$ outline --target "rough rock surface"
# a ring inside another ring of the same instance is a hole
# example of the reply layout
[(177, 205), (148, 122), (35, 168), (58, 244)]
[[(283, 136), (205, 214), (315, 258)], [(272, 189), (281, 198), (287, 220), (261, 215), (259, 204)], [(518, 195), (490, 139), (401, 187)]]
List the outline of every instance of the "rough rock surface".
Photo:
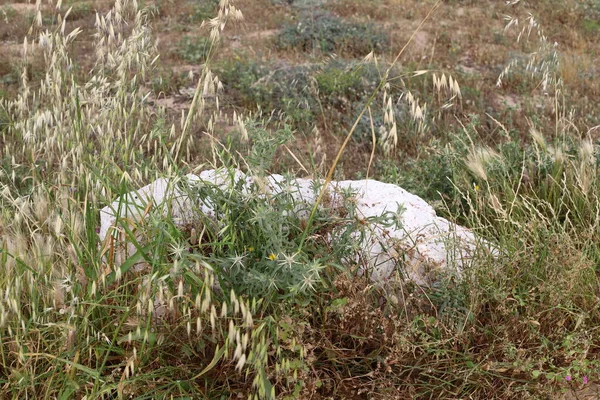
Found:
[[(436, 270), (445, 269), (459, 274), (473, 257), (479, 239), (469, 230), (437, 216), (434, 210), (428, 203), (398, 186), (373, 180), (331, 182), (328, 187), (331, 201), (340, 200), (340, 191), (349, 189), (354, 193), (358, 216), (365, 218), (382, 216), (398, 218), (401, 228), (390, 228), (389, 224), (372, 223), (369, 227), (369, 233), (363, 242), (363, 248), (368, 257), (368, 271), (374, 281), (382, 281), (399, 272), (420, 284), (429, 283)], [(117, 216), (128, 221), (137, 221), (146, 216), (151, 208), (158, 209), (165, 215), (170, 214), (176, 224), (183, 225), (191, 221), (194, 214), (192, 208), (211, 216), (213, 207), (205, 203), (193, 205), (189, 197), (177, 188), (175, 184), (165, 179), (160, 179), (142, 188), (125, 195), (101, 210), (101, 225), (99, 235), (104, 244), (104, 255), (110, 247), (112, 263), (120, 264), (136, 251), (135, 246), (120, 239), (124, 237), (122, 223), (117, 224)], [(260, 184), (267, 190), (274, 194), (284, 190), (290, 192), (297, 200), (313, 205), (317, 195), (314, 189), (314, 181), (307, 179), (286, 180), (282, 175), (271, 175), (263, 182), (257, 182), (252, 178), (236, 170), (234, 181), (242, 181), (242, 191), (248, 190), (251, 184)], [(187, 179), (194, 184), (205, 182), (226, 186), (233, 180), (225, 170), (207, 170), (198, 175), (188, 175)]]

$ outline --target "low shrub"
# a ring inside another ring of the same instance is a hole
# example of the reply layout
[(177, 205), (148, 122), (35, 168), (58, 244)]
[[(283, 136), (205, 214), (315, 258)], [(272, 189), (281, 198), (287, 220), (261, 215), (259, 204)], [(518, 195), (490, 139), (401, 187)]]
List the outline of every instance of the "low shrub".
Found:
[(250, 61), (238, 59), (221, 65), (219, 69), (219, 75), (225, 87), (225, 91), (230, 94), (236, 104), (247, 109), (260, 109), (267, 114), (277, 110), (285, 113), (289, 120), (299, 127), (306, 127), (313, 121), (318, 107), (314, 93), (314, 89), (311, 79), (312, 74), (317, 70), (318, 66), (313, 64), (295, 66), (283, 65), (265, 65)]
[(593, 21), (597, 21), (600, 17), (600, 0), (580, 0), (576, 5), (576, 10), (583, 18), (588, 18)]
[(197, 64), (205, 62), (210, 50), (211, 44), (209, 39), (201, 36), (197, 37), (189, 36), (185, 36), (177, 45), (175, 53), (181, 58), (186, 61)]
[[(460, 154), (454, 151), (448, 146), (443, 145), (438, 141), (424, 147), (418, 159), (409, 159), (400, 164), (395, 159), (380, 159), (375, 162), (374, 173), (374, 178), (383, 181), (397, 184), (412, 193), (426, 200), (437, 207), (438, 212), (446, 212), (440, 201), (445, 201), (452, 205), (457, 199), (457, 193), (453, 183), (453, 175), (457, 172), (456, 163), (460, 158)], [(456, 215), (453, 208), (448, 214)]]
[(200, 23), (211, 18), (215, 16), (218, 11), (219, 7), (219, 0), (209, 0), (197, 1), (191, 0), (193, 1), (188, 1), (189, 6), (191, 10), (190, 10), (189, 14), (184, 17), (185, 22), (192, 23)]
[(350, 56), (364, 56), (373, 50), (382, 51), (386, 50), (389, 44), (389, 39), (385, 34), (378, 31), (373, 25), (366, 23), (351, 22), (327, 13), (316, 13), (311, 15), (304, 15), (294, 24), (285, 25), (276, 39), (276, 47), (280, 49), (294, 49), (306, 52), (335, 53)]
[[(315, 124), (324, 125), (335, 134), (349, 129), (363, 107), (365, 99), (378, 87), (381, 72), (374, 65), (339, 59), (330, 60), (322, 64), (307, 64), (298, 66), (261, 64), (254, 61), (239, 58), (234, 61), (221, 64), (218, 70), (227, 94), (236, 105), (248, 109), (260, 109), (266, 113), (281, 111), (287, 116), (293, 125), (306, 132), (311, 131)], [(366, 115), (360, 122), (355, 134), (355, 139), (359, 141), (371, 141), (371, 123)], [(377, 105), (373, 110), (375, 129), (379, 128), (383, 122), (383, 113)], [(402, 90), (399, 86), (390, 87), (390, 92), (396, 95)]]

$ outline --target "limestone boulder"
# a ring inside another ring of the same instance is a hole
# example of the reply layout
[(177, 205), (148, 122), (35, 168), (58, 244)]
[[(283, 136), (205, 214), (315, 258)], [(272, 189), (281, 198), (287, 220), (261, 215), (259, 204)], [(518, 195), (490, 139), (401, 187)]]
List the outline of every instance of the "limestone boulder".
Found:
[[(441, 270), (459, 275), (461, 271), (470, 264), (477, 251), (490, 246), (468, 229), (437, 216), (433, 208), (426, 201), (396, 185), (370, 180), (332, 181), (326, 189), (328, 193), (328, 201), (341, 202), (343, 192), (352, 194), (358, 217), (370, 222), (375, 217), (384, 217), (369, 223), (362, 244), (362, 258), (367, 264), (362, 272), (369, 274), (373, 281), (380, 282), (398, 274), (413, 280), (418, 284), (429, 284)], [(100, 212), (101, 224), (99, 235), (104, 247), (103, 253), (113, 264), (119, 264), (136, 252), (136, 247), (126, 240), (124, 224), (136, 225), (153, 211), (173, 219), (175, 224), (183, 226), (191, 222), (199, 211), (208, 216), (215, 216), (209, 200), (193, 200), (174, 180), (160, 179), (140, 189), (122, 196)], [(249, 191), (256, 184), (266, 193), (276, 194), (285, 191), (293, 195), (298, 204), (313, 205), (323, 182), (306, 179), (287, 179), (280, 175), (272, 175), (262, 179), (255, 179), (238, 171), (208, 170), (196, 175), (188, 175), (184, 178), (188, 185), (201, 185), (209, 183), (231, 188), (234, 183), (236, 190)], [(304, 205), (298, 212), (307, 213)]]

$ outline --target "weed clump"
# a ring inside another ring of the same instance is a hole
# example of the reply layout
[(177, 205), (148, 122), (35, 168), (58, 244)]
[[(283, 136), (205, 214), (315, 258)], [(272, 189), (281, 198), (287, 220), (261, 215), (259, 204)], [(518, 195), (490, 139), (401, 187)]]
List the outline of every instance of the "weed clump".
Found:
[(223, 64), (220, 69), (220, 76), (227, 91), (232, 94), (233, 100), (239, 105), (248, 109), (261, 109), (264, 113), (283, 112), (293, 124), (299, 127), (308, 127), (314, 119), (318, 105), (313, 94), (313, 86), (311, 80), (312, 72), (318, 69), (318, 64), (310, 64), (297, 66), (289, 65), (265, 65), (250, 61), (237, 61)]
[[(271, 302), (279, 302), (286, 299), (310, 298), (315, 291), (322, 289), (323, 274), (334, 265), (341, 265), (343, 259), (349, 257), (348, 249), (356, 244), (351, 235), (359, 235), (362, 226), (353, 217), (353, 203), (344, 198), (337, 202), (320, 207), (307, 234), (311, 239), (302, 244), (302, 238), (307, 228), (306, 216), (311, 209), (298, 196), (300, 188), (295, 180), (283, 177), (278, 181), (264, 176), (274, 161), (276, 150), (292, 138), (292, 132), (287, 128), (269, 133), (259, 125), (247, 123), (248, 137), (253, 145), (244, 160), (249, 173), (240, 177), (234, 164), (225, 167), (221, 173), (225, 178), (225, 185), (205, 182), (186, 185), (185, 190), (196, 203), (213, 205), (212, 215), (208, 216), (198, 213), (198, 223), (202, 228), (202, 236), (190, 250), (205, 255), (208, 263), (214, 267), (222, 287), (250, 297), (262, 298)], [(318, 191), (322, 189), (318, 183), (313, 183), (308, 190)], [(224, 161), (234, 159), (223, 153), (219, 158)], [(324, 251), (322, 246), (327, 246), (329, 251)], [(335, 240), (341, 237), (347, 240)]]
[(294, 49), (305, 52), (315, 52), (326, 54), (335, 52), (341, 55), (356, 56), (364, 56), (373, 50), (386, 51), (389, 45), (389, 39), (385, 34), (378, 31), (373, 25), (364, 23), (350, 22), (336, 16), (326, 13), (317, 13), (310, 15), (303, 15), (296, 24), (288, 24), (283, 27), (275, 42), (277, 48), (290, 50)]
[[(326, 130), (336, 134), (343, 132), (351, 126), (364, 105), (365, 98), (376, 89), (380, 79), (380, 72), (374, 65), (341, 59), (333, 59), (323, 63), (306, 64), (297, 66), (287, 65), (274, 65), (262, 64), (255, 61), (237, 59), (220, 65), (219, 73), (225, 88), (225, 93), (230, 95), (234, 104), (247, 109), (260, 109), (265, 113), (282, 112), (294, 126), (309, 134), (316, 122)], [(361, 119), (354, 136), (357, 141), (364, 143), (370, 141), (371, 131), (371, 123), (367, 117)], [(373, 112), (375, 129), (383, 125), (383, 115), (377, 107)], [(397, 95), (403, 91), (401, 87), (395, 86), (390, 88), (390, 92)]]
[(207, 38), (200, 36), (184, 36), (177, 45), (176, 54), (182, 59), (189, 62), (197, 64), (205, 62), (210, 51), (211, 41)]
[(185, 18), (186, 22), (191, 23), (197, 23), (205, 21), (211, 18), (218, 12), (219, 6), (219, 0), (206, 0), (204, 1), (188, 1), (188, 3), (191, 8), (190, 12)]

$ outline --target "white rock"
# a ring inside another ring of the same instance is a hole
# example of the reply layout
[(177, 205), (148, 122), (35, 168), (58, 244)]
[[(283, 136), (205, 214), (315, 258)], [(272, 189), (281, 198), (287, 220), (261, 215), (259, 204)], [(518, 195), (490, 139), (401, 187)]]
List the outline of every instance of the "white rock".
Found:
[[(368, 263), (368, 271), (373, 281), (382, 282), (399, 271), (420, 285), (431, 282), (432, 272), (443, 269), (459, 274), (472, 258), (477, 247), (478, 238), (469, 230), (437, 216), (434, 210), (428, 203), (398, 186), (373, 180), (331, 182), (328, 187), (329, 193), (328, 201), (341, 203), (341, 191), (349, 190), (355, 193), (356, 210), (360, 218), (380, 217), (385, 214), (390, 218), (395, 217), (400, 222), (401, 228), (382, 223), (369, 223), (369, 232), (362, 244)], [(125, 237), (122, 224), (125, 220), (133, 226), (141, 221), (152, 208), (172, 217), (177, 225), (189, 223), (198, 210), (209, 216), (214, 216), (211, 205), (204, 203), (193, 205), (189, 197), (176, 187), (176, 183), (160, 179), (136, 191), (128, 193), (100, 211), (101, 225), (99, 235), (104, 244), (104, 255), (109, 254), (109, 259), (118, 265), (135, 253), (137, 247), (121, 239)], [(297, 200), (304, 219), (308, 214), (306, 204), (313, 205), (317, 196), (314, 186), (323, 184), (307, 179), (286, 180), (282, 175), (271, 175), (264, 181), (257, 181), (236, 170), (233, 177), (236, 182), (242, 181), (242, 192), (247, 192), (254, 183), (272, 194), (288, 191)], [(232, 177), (226, 170), (206, 170), (198, 176), (187, 175), (188, 183), (199, 184), (209, 182), (224, 188), (231, 187)], [(121, 222), (117, 224), (117, 216), (121, 217)]]

